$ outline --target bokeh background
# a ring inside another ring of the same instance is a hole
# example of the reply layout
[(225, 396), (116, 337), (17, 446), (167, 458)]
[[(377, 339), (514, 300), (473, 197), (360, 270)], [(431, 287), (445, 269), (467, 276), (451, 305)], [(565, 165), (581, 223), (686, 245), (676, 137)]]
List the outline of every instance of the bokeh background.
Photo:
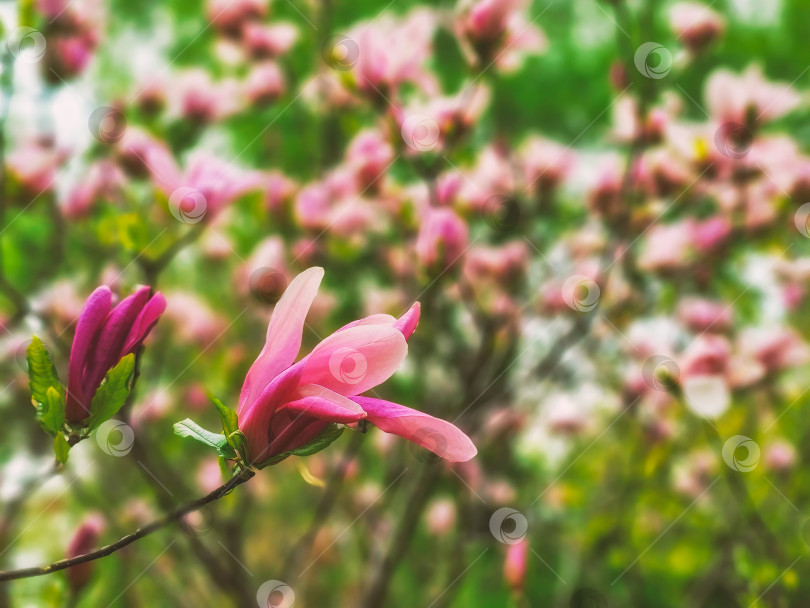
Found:
[[(344, 323), (374, 312), (400, 315), (417, 299), (424, 311), (403, 368), (376, 393), (454, 422), (474, 439), (480, 455), (455, 466), (380, 430), (348, 431), (324, 452), (271, 466), (221, 501), (69, 578), (63, 573), (0, 585), (1, 606), (251, 606), (278, 583), (295, 606), (733, 607), (806, 606), (809, 586), (807, 359), (810, 208), (808, 5), (804, 0), (606, 1), (219, 0), (143, 3), (120, 0), (26, 0), (2, 3), (0, 250), (0, 408), (0, 563), (4, 569), (59, 560), (78, 533), (104, 545), (223, 482), (215, 455), (173, 433), (171, 424), (186, 417), (217, 429), (209, 392), (235, 408), (245, 373), (261, 347), (272, 306), (294, 274), (317, 264), (327, 272), (304, 334), (304, 352)], [(76, 318), (87, 295), (101, 283), (123, 296), (142, 283), (164, 292), (169, 308), (146, 343), (134, 400), (121, 413), (119, 431), (75, 446), (65, 467), (54, 474), (51, 441), (34, 421), (24, 351), (34, 333), (45, 342), (64, 380)]]

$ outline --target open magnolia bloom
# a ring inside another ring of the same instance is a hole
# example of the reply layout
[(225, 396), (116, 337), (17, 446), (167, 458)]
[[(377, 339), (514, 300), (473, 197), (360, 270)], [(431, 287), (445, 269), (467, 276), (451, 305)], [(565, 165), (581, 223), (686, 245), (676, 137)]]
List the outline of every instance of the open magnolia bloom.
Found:
[(313, 267), (298, 275), (290, 284), (274, 310), (269, 324), (265, 346), (247, 374), (240, 396), (238, 412), (238, 427), (246, 435), (251, 463), (260, 466), (272, 464), (291, 454), (305, 455), (317, 451), (339, 434), (341, 427), (364, 419), (386, 432), (402, 436), (452, 462), (468, 461), (478, 452), (469, 438), (452, 424), (399, 404), (360, 395), (387, 380), (398, 368), (407, 354), (407, 339), (413, 332), (419, 320), (420, 308), (418, 302), (399, 319), (383, 314), (373, 315), (346, 325), (319, 343), (310, 354), (295, 362), (299, 352), (306, 315), (316, 295), (324, 273), (323, 268)]

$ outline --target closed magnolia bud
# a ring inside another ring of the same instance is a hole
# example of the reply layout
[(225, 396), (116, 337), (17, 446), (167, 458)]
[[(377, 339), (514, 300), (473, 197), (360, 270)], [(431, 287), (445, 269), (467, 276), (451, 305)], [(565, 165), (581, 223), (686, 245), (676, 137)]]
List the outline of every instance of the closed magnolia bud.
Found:
[(504, 562), (504, 578), (506, 583), (509, 588), (515, 591), (520, 591), (524, 585), (527, 566), (529, 547), (529, 542), (527, 538), (522, 538), (517, 543), (509, 545)]
[[(90, 552), (97, 547), (99, 538), (105, 527), (105, 522), (101, 514), (91, 514), (81, 523), (71, 539), (66, 552), (66, 558), (70, 559)], [(86, 586), (92, 576), (94, 566), (94, 562), (88, 562), (66, 569), (66, 575), (71, 589), (76, 593)]]

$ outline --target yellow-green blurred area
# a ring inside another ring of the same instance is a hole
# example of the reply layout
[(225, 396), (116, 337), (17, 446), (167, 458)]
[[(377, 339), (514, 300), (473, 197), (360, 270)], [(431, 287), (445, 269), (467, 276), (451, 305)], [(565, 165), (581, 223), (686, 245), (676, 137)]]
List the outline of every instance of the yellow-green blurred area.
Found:
[[(262, 348), (273, 308), (292, 278), (319, 265), (326, 273), (304, 327), (301, 357), (345, 324), (370, 315), (403, 315), (418, 300), (423, 314), (399, 371), (368, 393), (448, 420), (470, 436), (479, 454), (467, 463), (448, 463), (413, 443), (362, 422), (322, 451), (269, 466), (225, 497), (87, 567), (77, 580), (62, 572), (0, 584), (0, 607), (264, 606), (598, 608), (799, 608), (810, 598), (808, 366), (810, 259), (809, 3), (804, 0), (526, 0), (300, 0), (123, 1), (27, 0), (1, 4), (0, 149), (0, 571), (62, 560), (78, 531), (94, 529), (93, 547), (108, 544), (225, 483), (234, 466), (220, 467), (215, 451), (174, 433), (173, 424), (188, 417), (218, 434), (221, 425), (212, 397), (236, 410), (245, 375)], [(88, 294), (104, 283), (121, 299), (143, 283), (164, 294), (169, 307), (145, 342), (131, 399), (108, 428), (74, 445), (66, 465), (54, 467), (53, 439), (37, 423), (27, 376), (26, 349), (34, 334), (42, 340), (65, 384), (77, 319)]]

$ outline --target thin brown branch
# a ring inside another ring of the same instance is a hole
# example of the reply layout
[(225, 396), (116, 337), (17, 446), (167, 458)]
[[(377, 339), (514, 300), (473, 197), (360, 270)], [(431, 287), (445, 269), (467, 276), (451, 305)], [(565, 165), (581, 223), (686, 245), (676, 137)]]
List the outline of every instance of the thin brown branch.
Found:
[(177, 522), (189, 513), (193, 512), (225, 496), (238, 486), (252, 478), (255, 473), (249, 469), (235, 476), (227, 482), (207, 495), (179, 507), (162, 517), (111, 544), (94, 551), (68, 559), (60, 560), (44, 566), (25, 568), (0, 572), (0, 582), (46, 575), (78, 565), (106, 557), (139, 540), (173, 523)]

